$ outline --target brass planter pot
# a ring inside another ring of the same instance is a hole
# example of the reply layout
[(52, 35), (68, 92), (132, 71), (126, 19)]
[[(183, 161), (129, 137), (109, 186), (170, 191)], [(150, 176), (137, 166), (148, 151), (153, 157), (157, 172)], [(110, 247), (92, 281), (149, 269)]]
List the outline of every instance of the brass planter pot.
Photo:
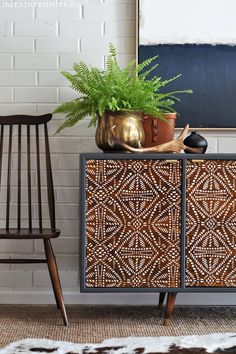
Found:
[(115, 111), (117, 112), (106, 111), (103, 116), (98, 116), (98, 124), (95, 137), (96, 143), (99, 148), (104, 151), (115, 151), (124, 150), (119, 144), (116, 140), (117, 139), (133, 147), (140, 148), (144, 142), (145, 138), (143, 129), (142, 120), (143, 113), (139, 111)]

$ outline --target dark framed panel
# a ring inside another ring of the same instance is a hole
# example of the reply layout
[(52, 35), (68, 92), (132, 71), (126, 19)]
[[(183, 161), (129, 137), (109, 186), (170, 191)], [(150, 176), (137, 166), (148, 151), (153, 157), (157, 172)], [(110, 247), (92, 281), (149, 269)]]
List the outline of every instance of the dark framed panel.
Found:
[[(148, 22), (153, 21), (153, 31), (158, 32), (158, 16), (154, 17), (151, 12), (155, 11), (152, 6), (148, 7), (148, 3), (153, 4), (154, 0), (137, 0), (137, 57), (140, 62), (155, 55), (159, 55), (158, 61), (159, 65), (150, 77), (156, 75), (164, 79), (168, 79), (178, 74), (182, 74), (182, 76), (163, 88), (163, 92), (186, 89), (192, 89), (194, 94), (182, 94), (178, 96), (181, 100), (173, 106), (179, 114), (176, 123), (176, 127), (184, 127), (188, 122), (191, 128), (204, 129), (236, 129), (236, 111), (234, 106), (236, 87), (236, 44), (233, 40), (233, 34), (227, 29), (227, 25), (222, 26), (222, 38), (216, 33), (214, 43), (213, 38), (208, 39), (203, 30), (198, 33), (204, 37), (198, 37), (198, 43), (193, 33), (193, 39), (191, 36), (182, 39), (177, 36), (173, 35), (173, 43), (170, 38), (162, 41), (161, 35), (150, 33), (152, 27)], [(166, 22), (167, 31), (176, 25), (176, 32), (178, 32), (178, 27), (174, 22), (173, 17), (171, 17), (173, 21)], [(185, 19), (185, 13), (183, 10), (182, 14), (183, 18), (177, 16), (180, 28)], [(168, 6), (157, 0), (157, 6), (161, 12), (162, 6)], [(188, 27), (185, 32), (191, 33), (193, 27)], [(231, 30), (236, 27), (229, 20)], [(203, 23), (199, 24), (199, 28), (204, 27), (204, 18)], [(209, 22), (214, 16), (214, 12), (209, 17)], [(180, 6), (184, 6), (185, 0)]]

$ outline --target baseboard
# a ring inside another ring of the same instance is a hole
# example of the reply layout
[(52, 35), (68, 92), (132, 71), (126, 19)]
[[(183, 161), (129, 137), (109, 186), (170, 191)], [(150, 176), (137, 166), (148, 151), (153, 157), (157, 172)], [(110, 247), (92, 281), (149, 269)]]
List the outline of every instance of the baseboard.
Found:
[[(87, 305), (91, 304), (98, 305), (156, 305), (158, 300), (158, 294), (142, 294), (138, 293), (128, 294), (91, 294), (81, 293), (77, 291), (64, 291), (65, 304), (74, 304)], [(53, 304), (55, 303), (53, 295), (51, 291), (2, 291), (0, 293), (0, 304)], [(176, 304), (179, 305), (236, 305), (236, 296), (232, 293), (214, 293), (216, 294), (208, 293), (200, 293), (185, 294), (178, 294)]]

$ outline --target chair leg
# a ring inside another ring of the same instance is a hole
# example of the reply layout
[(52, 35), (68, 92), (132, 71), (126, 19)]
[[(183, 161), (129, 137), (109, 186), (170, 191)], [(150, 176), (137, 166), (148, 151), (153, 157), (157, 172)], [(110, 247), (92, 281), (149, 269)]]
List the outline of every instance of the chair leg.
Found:
[(44, 241), (45, 253), (47, 261), (50, 276), (52, 284), (57, 305), (60, 309), (62, 314), (64, 325), (66, 326), (68, 325), (68, 321), (65, 307), (63, 297), (58, 270), (56, 261), (50, 240), (46, 239)]
[(177, 294), (178, 293), (168, 293), (166, 308), (166, 310), (163, 325), (166, 326), (170, 325), (170, 319), (173, 311), (176, 298)]
[(166, 294), (166, 292), (160, 292), (159, 297), (158, 309), (162, 309)]

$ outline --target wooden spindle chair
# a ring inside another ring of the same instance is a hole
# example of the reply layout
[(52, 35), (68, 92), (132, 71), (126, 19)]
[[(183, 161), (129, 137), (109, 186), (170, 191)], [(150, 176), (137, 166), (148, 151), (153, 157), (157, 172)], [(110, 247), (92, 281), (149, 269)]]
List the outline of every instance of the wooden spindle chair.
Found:
[[(1, 207), (0, 215), (2, 219), (5, 212), (5, 227), (0, 229), (0, 239), (43, 239), (45, 254), (45, 259), (0, 259), (0, 263), (11, 263), (15, 264), (26, 263), (47, 263), (57, 306), (61, 311), (64, 324), (68, 326), (68, 321), (64, 303), (56, 261), (50, 240), (59, 236), (60, 230), (56, 229), (55, 216), (55, 205), (49, 143), (47, 124), (52, 118), (52, 114), (46, 114), (41, 116), (16, 115), (8, 116), (0, 116), (0, 188), (2, 188), (3, 174), (3, 155), (6, 153), (7, 158), (6, 163), (7, 167), (6, 188), (6, 201), (5, 208)], [(44, 228), (43, 225), (42, 209), (46, 209), (42, 203), (42, 198), (41, 169), (42, 165), (41, 157), (44, 152), (45, 158), (47, 200), (50, 223), (50, 227)], [(27, 212), (28, 216), (23, 221), (22, 214), (22, 148), (24, 142), (26, 153), (26, 175), (27, 205)], [(13, 171), (17, 173), (16, 202), (16, 210), (15, 221), (13, 218), (11, 204), (12, 185), (11, 184)], [(36, 174), (37, 185), (36, 188), (37, 201), (33, 204), (32, 192), (35, 187), (32, 183), (32, 173)], [(13, 139), (16, 139), (16, 171), (12, 170), (13, 148)], [(32, 162), (36, 152), (36, 171), (32, 171)], [(44, 150), (40, 143), (41, 137), (39, 131), (43, 130)], [(26, 133), (24, 137), (22, 133), (23, 128)], [(14, 227), (11, 226), (14, 221)], [(22, 225), (24, 221), (26, 224)], [(34, 214), (37, 214), (37, 218)]]

